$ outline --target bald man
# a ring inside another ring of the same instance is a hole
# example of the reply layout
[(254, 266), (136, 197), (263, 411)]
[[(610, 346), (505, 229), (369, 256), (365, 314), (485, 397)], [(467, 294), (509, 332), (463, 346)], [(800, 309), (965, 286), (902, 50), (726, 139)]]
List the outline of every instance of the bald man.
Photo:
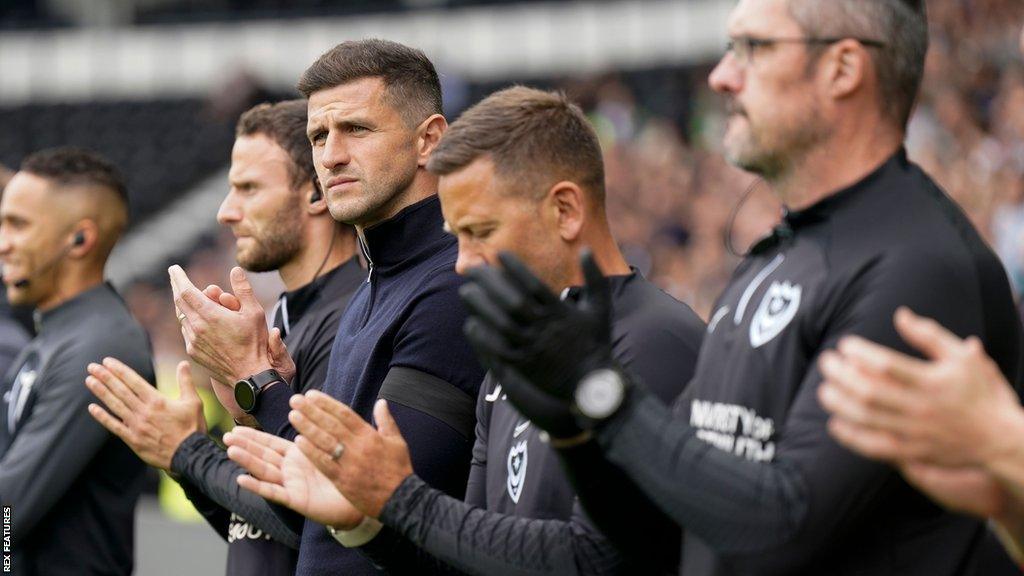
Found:
[(19, 355), (0, 383), (0, 503), (4, 520), (3, 571), (21, 575), (48, 574), (131, 574), (133, 562), (134, 507), (142, 488), (144, 465), (127, 446), (92, 419), (85, 407), (95, 399), (84, 386), (88, 365), (115, 356), (152, 382), (154, 375), (148, 338), (111, 285), (104, 282), (103, 273), (107, 258), (127, 224), (127, 195), (121, 178), (111, 163), (85, 150), (63, 148), (41, 151), (27, 158), (5, 189), (0, 205), (0, 259), (4, 266), (3, 282), (11, 304), (34, 306), (38, 334)]

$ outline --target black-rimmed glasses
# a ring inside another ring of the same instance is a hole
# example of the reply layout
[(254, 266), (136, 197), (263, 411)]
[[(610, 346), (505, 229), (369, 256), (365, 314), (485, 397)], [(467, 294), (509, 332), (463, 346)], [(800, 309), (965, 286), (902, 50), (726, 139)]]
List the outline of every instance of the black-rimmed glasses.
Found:
[(809, 38), (761, 38), (746, 36), (731, 37), (727, 45), (727, 52), (731, 52), (737, 60), (744, 64), (751, 63), (755, 52), (759, 49), (785, 43), (812, 45), (830, 45), (845, 40), (854, 40), (865, 46), (880, 48), (887, 46), (885, 42), (877, 40), (851, 37)]

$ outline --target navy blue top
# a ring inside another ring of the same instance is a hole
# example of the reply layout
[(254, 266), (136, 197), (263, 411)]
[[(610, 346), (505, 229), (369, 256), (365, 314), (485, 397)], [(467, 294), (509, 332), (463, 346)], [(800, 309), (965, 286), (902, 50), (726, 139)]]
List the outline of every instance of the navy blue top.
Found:
[[(455, 393), (475, 398), (485, 373), (461, 331), (466, 316), (457, 291), (463, 280), (453, 271), (458, 252), (456, 239), (444, 232), (439, 199), (433, 196), (408, 207), (389, 220), (365, 230), (360, 244), (371, 265), (367, 280), (353, 296), (341, 320), (332, 351), (323, 391), (347, 404), (369, 421), (384, 379), (393, 368), (405, 368), (425, 373), (453, 387)], [(414, 470), (424, 481), (454, 496), (463, 497), (473, 441), (448, 424), (421, 411), (392, 401), (388, 405), (410, 448)], [(303, 530), (296, 575), (333, 573), (351, 576), (382, 573), (357, 551), (346, 549), (335, 542), (322, 526), (307, 520)], [(280, 385), (265, 390), (256, 415), (264, 429), (291, 439), (297, 434), (287, 421), (289, 389)]]

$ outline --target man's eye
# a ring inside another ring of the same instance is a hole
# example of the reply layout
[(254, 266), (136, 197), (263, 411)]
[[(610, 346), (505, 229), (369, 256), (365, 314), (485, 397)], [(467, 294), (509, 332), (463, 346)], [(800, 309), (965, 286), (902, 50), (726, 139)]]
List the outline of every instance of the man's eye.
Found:
[(316, 144), (320, 143), (326, 138), (326, 133), (322, 131), (313, 134), (310, 138), (311, 143)]
[(369, 131), (369, 129), (363, 126), (355, 125), (349, 125), (349, 132), (357, 134), (364, 133)]

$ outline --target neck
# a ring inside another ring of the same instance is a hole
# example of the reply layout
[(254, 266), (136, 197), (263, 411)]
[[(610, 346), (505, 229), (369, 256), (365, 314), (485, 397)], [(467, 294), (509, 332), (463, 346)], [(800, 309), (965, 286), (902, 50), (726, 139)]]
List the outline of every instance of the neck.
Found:
[[(626, 275), (631, 272), (630, 267), (618, 246), (607, 225), (606, 219), (602, 216), (599, 220), (600, 224), (582, 234), (579, 243), (580, 247), (589, 247), (601, 271), (607, 276)], [(579, 265), (577, 255), (577, 264), (573, 269), (573, 277), (569, 285), (585, 285), (585, 279)]]
[(96, 270), (74, 275), (62, 275), (57, 277), (54, 291), (47, 297), (37, 303), (36, 308), (43, 313), (53, 309), (83, 293), (95, 287), (103, 282), (103, 270)]
[(390, 200), (372, 214), (368, 214), (364, 220), (354, 224), (360, 234), (366, 229), (394, 217), (405, 208), (429, 197), (437, 194), (437, 178), (420, 168), (410, 185), (398, 193)]
[(339, 229), (332, 219), (328, 218), (319, 226), (310, 225), (304, 247), (296, 257), (277, 270), (287, 292), (293, 291), (310, 283), (318, 277), (332, 270), (352, 257), (356, 250), (355, 240), (350, 232)]
[(887, 127), (888, 123), (879, 122), (875, 131), (865, 134), (863, 130), (848, 124), (849, 129), (836, 131), (827, 142), (815, 146), (799, 159), (795, 159), (791, 169), (773, 178), (767, 180), (775, 193), (789, 210), (802, 210), (859, 181), (876, 169), (895, 153), (902, 144), (904, 133)]

